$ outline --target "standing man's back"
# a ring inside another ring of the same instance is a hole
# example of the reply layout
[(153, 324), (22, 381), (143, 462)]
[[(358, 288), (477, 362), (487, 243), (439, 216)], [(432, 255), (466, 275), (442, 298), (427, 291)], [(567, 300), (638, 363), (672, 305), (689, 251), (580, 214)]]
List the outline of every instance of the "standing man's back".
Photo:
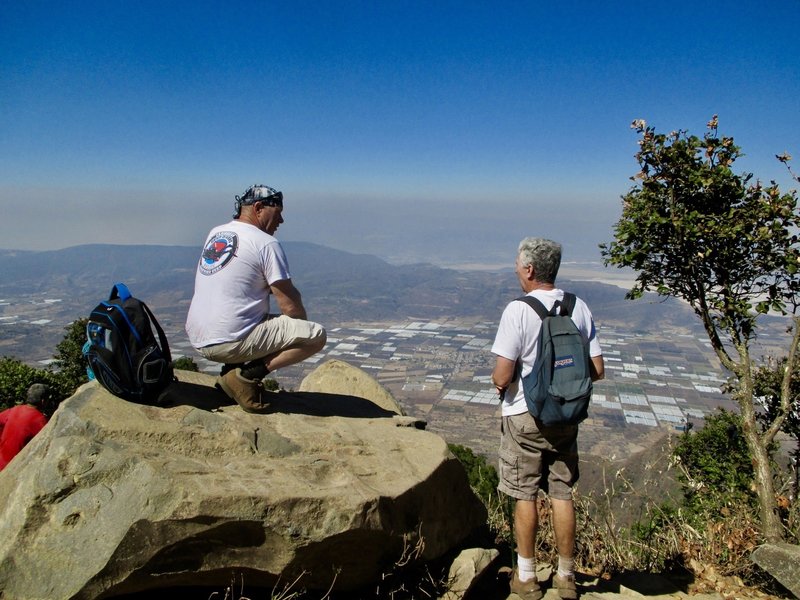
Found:
[[(220, 388), (247, 412), (266, 412), (269, 407), (268, 394), (260, 383), (267, 374), (305, 359), (320, 351), (326, 342), (326, 332), (322, 326), (308, 320), (301, 296), (292, 281), (287, 259), (280, 243), (273, 235), (283, 220), (283, 194), (267, 186), (255, 184), (241, 196), (236, 196), (233, 220), (212, 230), (207, 237), (197, 268), (194, 294), (187, 319), (186, 328), (191, 343), (204, 357), (224, 364), (218, 382)], [(275, 299), (281, 314), (270, 314), (270, 296)]]
[[(536, 312), (524, 302), (511, 301), (504, 310), (492, 350), (496, 357), (492, 379), (502, 399), (502, 413), (499, 490), (515, 499), (514, 528), (517, 547), (517, 567), (514, 571), (511, 589), (524, 600), (537, 600), (544, 595), (535, 576), (535, 550), (538, 521), (536, 499), (541, 488), (550, 497), (559, 560), (558, 571), (554, 577), (554, 584), (563, 600), (577, 599), (574, 572), (575, 517), (571, 491), (578, 478), (577, 425), (546, 427), (529, 413), (520, 380), (531, 372), (537, 356), (539, 335), (542, 322)], [(520, 285), (525, 294), (537, 298), (548, 311), (564, 298), (564, 292), (554, 286), (561, 259), (561, 246), (554, 241), (537, 238), (526, 238), (520, 243), (515, 268)], [(589, 346), (590, 366), (593, 381), (604, 377), (604, 363), (591, 312), (583, 301), (578, 298), (570, 316)]]

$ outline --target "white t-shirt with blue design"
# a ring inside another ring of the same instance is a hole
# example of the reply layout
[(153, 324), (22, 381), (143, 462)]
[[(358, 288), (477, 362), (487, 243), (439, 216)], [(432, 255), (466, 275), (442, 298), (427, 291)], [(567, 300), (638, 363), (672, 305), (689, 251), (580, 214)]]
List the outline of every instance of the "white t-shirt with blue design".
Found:
[(195, 288), (186, 323), (186, 330), (192, 345), (196, 348), (243, 339), (269, 312), (270, 285), (278, 281), (291, 278), (287, 260), (279, 240), (250, 224), (235, 220), (217, 227), (209, 233), (199, 262), (195, 279)]

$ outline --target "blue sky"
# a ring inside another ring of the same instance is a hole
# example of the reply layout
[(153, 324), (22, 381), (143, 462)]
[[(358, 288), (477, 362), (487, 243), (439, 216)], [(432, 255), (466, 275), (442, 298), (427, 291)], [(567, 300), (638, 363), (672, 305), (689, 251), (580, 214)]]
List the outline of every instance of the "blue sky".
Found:
[(800, 46), (796, 32), (800, 17), (799, 1), (642, 3), (638, 2), (167, 2), (106, 0), (101, 2), (3, 2), (0, 7), (0, 248), (51, 249), (92, 242), (200, 245), (209, 227), (229, 219), (234, 195), (257, 182), (285, 191), (286, 223), (279, 232), (281, 239), (313, 241), (345, 250), (378, 254), (395, 262), (428, 259), (442, 264), (512, 262), (517, 242), (525, 235), (544, 235), (565, 242), (565, 259), (598, 260), (597, 243), (608, 241), (635, 168), (636, 135), (628, 125), (642, 117), (662, 132), (682, 128), (701, 135), (710, 116), (718, 113), (721, 133), (733, 136), (746, 155), (735, 167), (795, 187), (773, 155), (787, 151), (800, 157)]

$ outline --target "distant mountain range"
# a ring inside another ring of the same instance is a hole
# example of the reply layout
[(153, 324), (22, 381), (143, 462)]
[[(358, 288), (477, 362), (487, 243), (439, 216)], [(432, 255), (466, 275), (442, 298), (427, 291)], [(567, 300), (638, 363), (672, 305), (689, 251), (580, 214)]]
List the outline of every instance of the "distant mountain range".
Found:
[[(423, 264), (395, 266), (372, 255), (352, 254), (312, 243), (284, 242), (296, 286), (301, 290), (310, 317), (330, 325), (409, 318), (430, 319), (451, 316), (477, 316), (496, 321), (506, 303), (522, 293), (512, 271), (462, 271)], [(192, 295), (195, 267), (201, 249), (181, 246), (112, 245), (91, 244), (52, 251), (0, 250), (0, 297), (51, 296), (80, 305), (75, 317), (81, 316), (100, 299), (106, 297), (115, 281), (126, 282), (136, 296), (143, 298), (153, 307), (187, 305)], [(674, 300), (655, 299), (632, 302), (624, 299), (625, 289), (603, 283), (560, 280), (559, 285), (576, 293), (587, 301), (599, 321), (625, 323), (628, 329), (663, 327), (687, 323), (693, 319), (688, 307)]]

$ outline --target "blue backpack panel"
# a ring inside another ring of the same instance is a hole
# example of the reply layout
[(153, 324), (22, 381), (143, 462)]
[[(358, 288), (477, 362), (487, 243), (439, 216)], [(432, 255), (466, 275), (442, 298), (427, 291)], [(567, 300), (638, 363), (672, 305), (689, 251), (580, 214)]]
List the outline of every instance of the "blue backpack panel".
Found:
[(542, 321), (541, 331), (537, 343), (537, 354), (531, 373), (522, 378), (523, 390), (529, 412), (546, 426), (575, 425), (586, 419), (593, 389), (588, 344), (571, 318), (576, 299), (575, 294), (565, 293), (563, 301), (557, 301), (550, 312), (537, 298), (526, 296), (516, 299), (527, 304), (534, 309)]

